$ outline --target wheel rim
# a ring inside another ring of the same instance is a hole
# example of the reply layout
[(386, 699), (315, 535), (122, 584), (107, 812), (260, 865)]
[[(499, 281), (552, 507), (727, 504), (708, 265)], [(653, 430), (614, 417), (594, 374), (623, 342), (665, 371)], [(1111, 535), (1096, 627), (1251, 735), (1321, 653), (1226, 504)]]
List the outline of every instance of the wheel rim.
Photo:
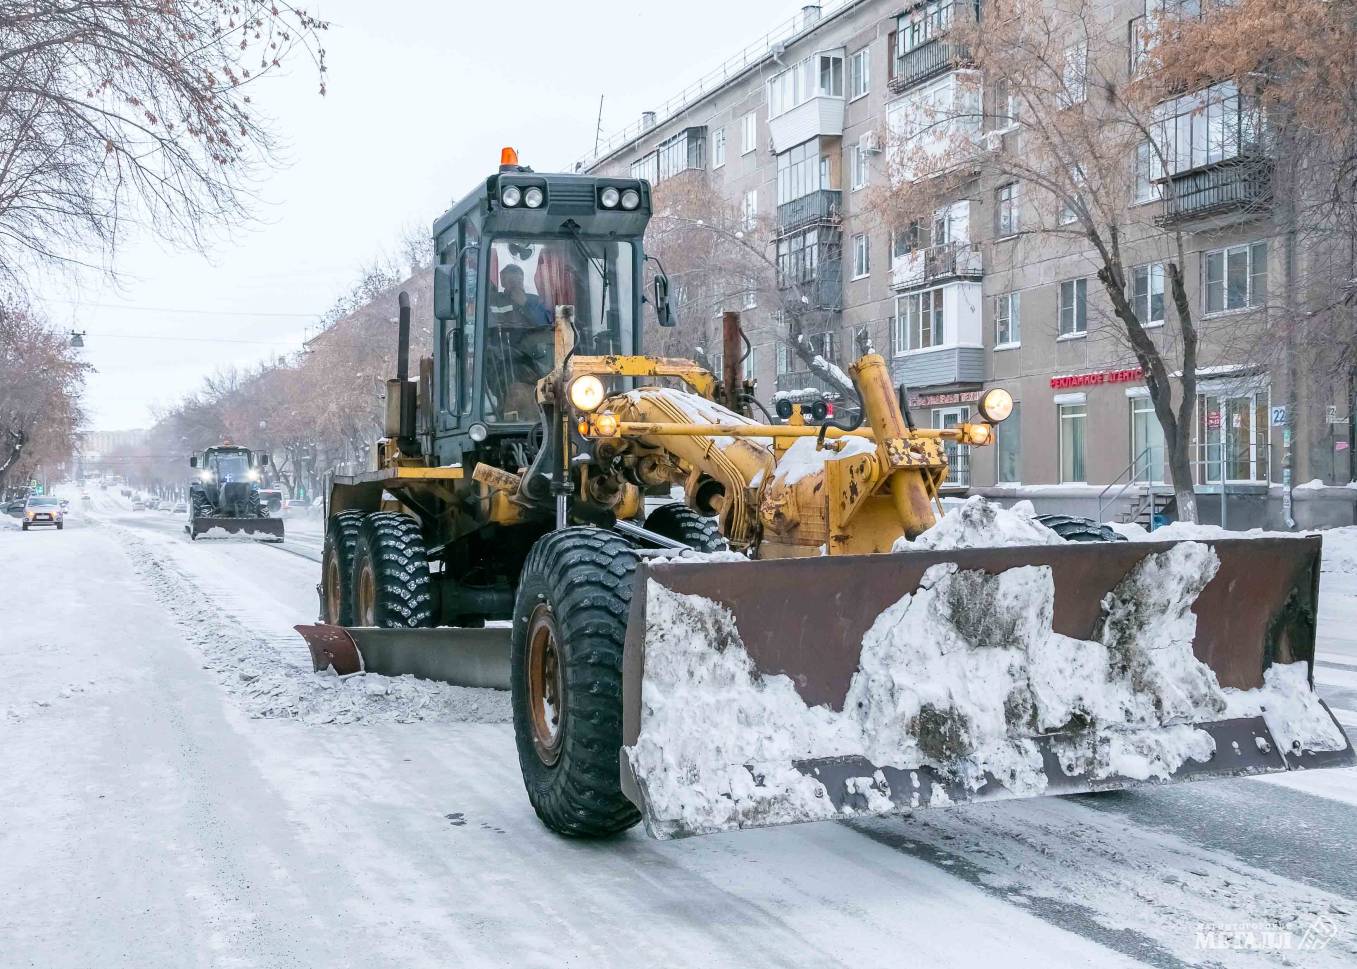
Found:
[(554, 615), (547, 604), (539, 604), (532, 613), (529, 624), (526, 672), (528, 701), (534, 748), (543, 765), (554, 766), (559, 759), (564, 733), (564, 683), (560, 649), (560, 635)]
[(375, 579), (370, 563), (364, 561), (359, 569), (358, 576), (357, 601), (354, 606), (360, 626), (375, 626)]
[(328, 623), (337, 625), (340, 621), (340, 600), (342, 593), (339, 567), (336, 555), (331, 554), (326, 558), (324, 580), (326, 619)]

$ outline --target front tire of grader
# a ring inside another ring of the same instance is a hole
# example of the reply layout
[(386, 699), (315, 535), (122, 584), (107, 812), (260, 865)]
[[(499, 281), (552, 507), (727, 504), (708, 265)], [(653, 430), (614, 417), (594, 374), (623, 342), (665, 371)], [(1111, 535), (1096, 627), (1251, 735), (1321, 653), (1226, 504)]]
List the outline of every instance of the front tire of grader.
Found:
[(333, 625), (348, 626), (355, 625), (351, 591), (354, 559), (359, 531), (365, 514), (358, 511), (344, 511), (333, 516), (328, 525), (324, 542), (322, 562), (322, 613), (319, 620)]
[(514, 725), (520, 765), (528, 798), (542, 823), (556, 833), (576, 837), (604, 837), (636, 825), (640, 814), (620, 789), (619, 756), (622, 740), (622, 654), (637, 558), (630, 544), (613, 532), (589, 527), (572, 527), (549, 533), (534, 545), (523, 568), (515, 605), (511, 660)]
[(433, 625), (433, 598), (426, 548), (417, 521), (406, 515), (389, 511), (364, 515), (358, 532), (352, 565), (351, 602), (354, 621), (356, 625), (389, 628), (425, 628)]
[(729, 545), (721, 533), (716, 519), (704, 517), (692, 508), (681, 502), (676, 502), (657, 507), (646, 519), (644, 528), (664, 537), (681, 542), (699, 552), (709, 553), (729, 550)]

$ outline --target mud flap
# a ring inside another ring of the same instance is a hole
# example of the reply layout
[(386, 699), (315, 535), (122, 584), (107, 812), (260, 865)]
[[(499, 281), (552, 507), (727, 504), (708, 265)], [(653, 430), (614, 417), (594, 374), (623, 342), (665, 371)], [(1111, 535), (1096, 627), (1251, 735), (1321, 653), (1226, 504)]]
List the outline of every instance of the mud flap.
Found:
[(293, 627), (306, 639), (316, 673), (331, 668), (341, 676), (367, 672), (391, 676), (408, 675), (463, 686), (508, 690), (510, 686), (510, 629), (506, 627), (462, 628), (393, 629), (373, 627), (343, 627), (320, 623)]
[(284, 538), (284, 521), (279, 518), (217, 517), (195, 517), (184, 527), (191, 540), (202, 538), (225, 538), (241, 536), (268, 542), (282, 542)]
[[(752, 562), (642, 563), (638, 570), (624, 657), (623, 790), (641, 810), (648, 833), (663, 838), (800, 821), (887, 814), (972, 801), (1116, 789), (1139, 784), (1353, 765), (1357, 758), (1339, 723), (1311, 690), (1321, 540), (1311, 537), (1183, 543), (1078, 544)], [(949, 682), (909, 682), (910, 669), (882, 671), (879, 659), (865, 658), (916, 605), (950, 620), (933, 659), (1001, 671), (1036, 695), (1035, 654), (1012, 649), (1010, 619), (1036, 635), (1047, 671), (1068, 660), (1074, 691), (1089, 656), (1100, 657), (1128, 713), (1122, 721), (1092, 719), (1082, 707), (1056, 728), (1042, 721), (1018, 689), (985, 698), (979, 674)], [(1140, 621), (1177, 643), (1182, 667), (1201, 691), (1194, 707), (1177, 684), (1156, 681), (1155, 658), (1134, 655)], [(1165, 569), (1188, 560), (1203, 566), (1175, 609), (1172, 590), (1154, 585)], [(975, 751), (981, 723), (999, 724), (999, 759)], [(1010, 594), (1029, 587), (1047, 590), (1028, 610)], [(912, 706), (878, 681), (884, 678), (927, 700)], [(962, 593), (972, 593), (971, 615), (952, 616)], [(970, 704), (968, 718), (948, 718), (949, 704)], [(944, 581), (954, 581), (952, 601), (941, 598)], [(712, 695), (711, 710), (692, 709)], [(1161, 597), (1171, 615), (1157, 618)], [(1286, 684), (1291, 695), (1266, 694)]]

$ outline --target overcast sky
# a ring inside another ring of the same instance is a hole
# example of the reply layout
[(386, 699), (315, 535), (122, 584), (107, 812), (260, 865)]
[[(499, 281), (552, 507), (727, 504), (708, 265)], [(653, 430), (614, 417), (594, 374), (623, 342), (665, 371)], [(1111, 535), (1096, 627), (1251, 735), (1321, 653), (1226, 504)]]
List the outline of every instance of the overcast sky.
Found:
[(490, 3), (408, 0), (325, 0), (310, 9), (329, 20), (329, 94), (317, 96), (314, 72), (301, 68), (256, 90), (253, 102), (274, 118), (285, 145), (286, 165), (262, 182), (258, 225), (237, 228), (214, 243), (208, 257), (169, 249), (150, 239), (138, 239), (117, 254), (120, 285), (98, 275), (46, 282), (40, 297), (54, 322), (87, 331), (85, 357), (99, 371), (89, 380), (87, 402), (94, 430), (149, 427), (154, 408), (178, 400), (218, 366), (249, 363), (298, 349), (309, 324), (355, 281), (361, 268), (393, 245), (403, 225), (426, 225), (496, 167), (501, 145), (517, 145), (524, 165), (562, 171), (592, 147), (600, 93), (604, 95), (604, 135), (624, 127), (793, 15), (801, 4), (784, 0), (687, 0), (680, 4), (637, 4), (632, 0)]

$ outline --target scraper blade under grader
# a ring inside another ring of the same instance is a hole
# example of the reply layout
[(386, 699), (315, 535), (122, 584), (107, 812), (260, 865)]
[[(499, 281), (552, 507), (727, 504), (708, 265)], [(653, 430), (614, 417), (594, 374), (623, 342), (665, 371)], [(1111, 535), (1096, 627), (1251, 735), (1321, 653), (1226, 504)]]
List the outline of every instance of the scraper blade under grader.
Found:
[(224, 538), (239, 536), (256, 539), (260, 541), (278, 543), (284, 541), (284, 522), (281, 518), (263, 517), (220, 517), (201, 516), (192, 518), (184, 528), (192, 541), (201, 538)]
[(967, 801), (1115, 789), (1126, 785), (1354, 764), (1353, 747), (1312, 688), (1320, 540), (1300, 538), (1174, 543), (1075, 544), (749, 562), (660, 562), (639, 564), (624, 657), (622, 785), (652, 835), (663, 838), (798, 821), (880, 814)]

